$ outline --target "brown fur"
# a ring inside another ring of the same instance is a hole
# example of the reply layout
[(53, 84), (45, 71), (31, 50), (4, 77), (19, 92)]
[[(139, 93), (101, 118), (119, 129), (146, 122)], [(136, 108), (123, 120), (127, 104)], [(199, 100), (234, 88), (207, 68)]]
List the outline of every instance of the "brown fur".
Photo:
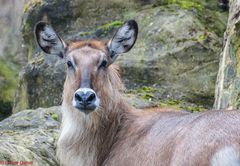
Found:
[(81, 47), (88, 46), (92, 48), (101, 50), (105, 52), (106, 52), (106, 42), (104, 42), (96, 40), (88, 40), (86, 41), (79, 41), (70, 43), (68, 49), (70, 51), (81, 48)]
[[(111, 166), (156, 166), (161, 165), (182, 166), (215, 165), (220, 160), (229, 161), (225, 158), (218, 157), (223, 154), (236, 152), (236, 158), (240, 150), (240, 131), (237, 126), (240, 126), (240, 114), (236, 111), (212, 111), (195, 114), (184, 112), (167, 111), (158, 109), (154, 109), (146, 111), (137, 110), (129, 106), (123, 99), (121, 93), (124, 88), (118, 73), (118, 68), (114, 65), (110, 65), (106, 70), (98, 70), (96, 66), (101, 55), (106, 56), (105, 44), (98, 41), (88, 41), (70, 44), (69, 49), (68, 58), (73, 58), (77, 67), (75, 73), (68, 71), (64, 86), (62, 110), (63, 114), (61, 133), (58, 141), (57, 154), (62, 165), (81, 166), (98, 166), (102, 165)], [(87, 73), (91, 78), (92, 87), (101, 101), (100, 108), (87, 115), (72, 107), (71, 101), (74, 93), (79, 87), (82, 77)], [(231, 149), (227, 151), (220, 151), (229, 146)]]

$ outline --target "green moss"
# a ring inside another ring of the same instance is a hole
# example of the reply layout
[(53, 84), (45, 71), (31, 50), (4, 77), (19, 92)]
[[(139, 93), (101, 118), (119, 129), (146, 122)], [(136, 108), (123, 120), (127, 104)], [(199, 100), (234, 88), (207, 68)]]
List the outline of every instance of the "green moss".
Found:
[(186, 106), (184, 107), (180, 107), (183, 108), (185, 110), (193, 112), (197, 112), (206, 111), (207, 109), (202, 106)]
[(144, 86), (141, 88), (137, 89), (137, 92), (140, 93), (152, 93), (157, 91), (157, 89), (149, 86)]
[(170, 3), (178, 4), (181, 8), (185, 9), (189, 9), (194, 8), (199, 10), (203, 10), (203, 5), (200, 4), (200, 3), (192, 1), (193, 0), (169, 0), (169, 4)]
[(11, 63), (7, 60), (0, 58), (0, 80), (3, 80), (1, 81), (0, 82), (0, 92), (1, 90), (0, 97), (0, 120), (10, 115), (12, 111), (12, 105), (16, 88), (18, 83), (18, 71), (17, 66)]
[(116, 21), (111, 22), (97, 27), (93, 30), (89, 31), (85, 31), (81, 32), (78, 33), (78, 36), (86, 36), (96, 34), (98, 32), (100, 32), (101, 35), (104, 36), (108, 35), (110, 31), (123, 25), (124, 23), (124, 22), (116, 20)]
[(200, 35), (196, 38), (185, 38), (179, 39), (175, 42), (177, 43), (186, 42), (190, 41), (201, 42), (207, 39), (208, 35), (209, 34), (205, 33)]
[(53, 114), (52, 117), (54, 120), (58, 121), (58, 119), (59, 119), (57, 114)]
[(205, 27), (207, 31), (214, 32), (220, 37), (223, 37), (223, 34), (226, 29), (226, 25), (228, 18), (228, 13), (226, 12), (222, 12), (206, 9), (201, 12), (196, 13), (197, 16), (202, 23)]
[(23, 10), (25, 14), (30, 8), (33, 8), (37, 6), (42, 4), (43, 1), (41, 0), (29, 0), (31, 1), (27, 1), (29, 2), (24, 5), (24, 9)]
[(14, 64), (9, 64), (6, 60), (0, 59), (0, 77), (3, 77), (4, 81), (3, 86), (1, 90), (0, 98), (4, 101), (8, 102), (12, 102), (15, 90), (17, 86), (18, 80), (18, 70)]
[(119, 27), (123, 25), (125, 23), (121, 21), (114, 21), (110, 23), (107, 23), (107, 24), (97, 27), (97, 30), (102, 29), (105, 31), (103, 32), (107, 32), (111, 29), (109, 28)]
[(55, 120), (58, 121), (59, 118), (58, 115), (53, 112), (50, 112), (51, 117)]
[(90, 35), (94, 33), (94, 31), (89, 31), (85, 32), (81, 32), (77, 35), (82, 36)]
[(143, 87), (136, 90), (136, 93), (143, 99), (150, 101), (155, 98), (153, 93), (158, 91), (158, 89), (151, 87), (147, 86), (143, 86)]
[(181, 109), (181, 105), (179, 104), (183, 101), (172, 99), (173, 98), (168, 98), (170, 99), (164, 100), (159, 102), (159, 106), (162, 108), (169, 108), (177, 110), (180, 110)]
[(150, 101), (154, 98), (154, 95), (150, 93), (146, 93), (142, 95), (142, 98)]
[[(206, 30), (215, 32), (219, 37), (222, 37), (224, 32), (226, 28), (226, 24), (228, 19), (228, 12), (221, 12), (218, 7), (216, 2), (212, 0), (162, 0), (158, 1), (153, 5), (154, 7), (158, 6), (167, 5), (176, 5), (183, 9), (188, 10), (195, 9), (199, 11), (192, 13), (197, 16), (205, 26)], [(173, 10), (173, 13), (176, 9), (169, 7), (169, 10)]]
[(201, 11), (201, 9), (202, 11), (204, 7), (203, 4), (197, 1), (189, 0), (163, 0), (161, 1), (160, 2), (160, 3), (155, 4), (155, 6), (160, 5), (166, 5), (175, 4), (182, 8), (183, 9), (190, 9), (194, 8)]
[(177, 110), (184, 110), (192, 112), (197, 112), (206, 111), (207, 109), (201, 105), (195, 105), (184, 102), (186, 101), (181, 100), (177, 100), (172, 98), (168, 98), (168, 99), (160, 101), (159, 106), (163, 108), (171, 108)]
[(206, 39), (208, 36), (205, 32), (204, 34), (200, 35), (197, 40), (200, 42)]

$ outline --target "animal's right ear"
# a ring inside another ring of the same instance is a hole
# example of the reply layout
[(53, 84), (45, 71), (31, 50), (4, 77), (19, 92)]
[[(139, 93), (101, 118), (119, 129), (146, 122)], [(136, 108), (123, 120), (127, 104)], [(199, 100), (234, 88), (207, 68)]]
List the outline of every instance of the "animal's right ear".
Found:
[(108, 43), (107, 46), (111, 63), (115, 61), (115, 60), (118, 56), (120, 54), (127, 52), (132, 48), (136, 41), (138, 32), (138, 25), (136, 21), (134, 20), (130, 20), (126, 22), (125, 22), (123, 26), (118, 29), (118, 30), (113, 37)]
[(34, 31), (36, 40), (39, 46), (45, 53), (50, 54), (58, 55), (59, 57), (63, 58), (65, 53), (66, 48), (66, 44), (64, 42), (57, 34), (52, 27), (48, 23), (44, 22), (41, 21), (36, 24), (35, 27)]

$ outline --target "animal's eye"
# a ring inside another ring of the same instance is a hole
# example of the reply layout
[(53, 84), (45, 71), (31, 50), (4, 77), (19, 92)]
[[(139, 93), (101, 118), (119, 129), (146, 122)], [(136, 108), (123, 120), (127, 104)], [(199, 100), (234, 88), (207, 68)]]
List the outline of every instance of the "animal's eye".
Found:
[(69, 60), (68, 59), (67, 64), (68, 68), (72, 68), (73, 66), (72, 62)]
[(99, 68), (105, 68), (107, 65), (107, 60), (103, 59), (105, 60), (102, 60), (101, 65), (100, 63)]

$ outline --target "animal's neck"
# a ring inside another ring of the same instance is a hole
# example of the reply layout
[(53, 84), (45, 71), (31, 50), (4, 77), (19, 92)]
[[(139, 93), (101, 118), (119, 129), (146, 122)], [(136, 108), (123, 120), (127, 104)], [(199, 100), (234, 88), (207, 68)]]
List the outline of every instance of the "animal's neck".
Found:
[(72, 110), (63, 103), (63, 116), (62, 129), (58, 144), (58, 154), (60, 159), (62, 163), (66, 163), (66, 165), (71, 165), (71, 161), (78, 161), (78, 165), (100, 165), (104, 160), (108, 154), (112, 146), (115, 141), (116, 135), (120, 128), (125, 115), (129, 110), (129, 106), (121, 99), (116, 103), (111, 103), (111, 107), (109, 106), (102, 106), (104, 107), (96, 112), (89, 113), (91, 115), (86, 115), (76, 110)]

